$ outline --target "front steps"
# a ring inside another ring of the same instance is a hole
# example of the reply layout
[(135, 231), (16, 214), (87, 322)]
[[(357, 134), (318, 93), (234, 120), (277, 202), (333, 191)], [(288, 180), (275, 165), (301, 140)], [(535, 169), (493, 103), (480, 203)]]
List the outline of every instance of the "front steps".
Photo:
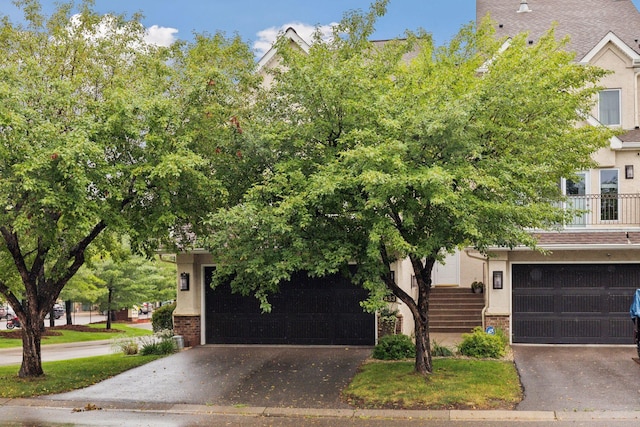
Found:
[(431, 289), (429, 303), (429, 328), (430, 332), (446, 333), (470, 333), (474, 327), (482, 326), (482, 310), (484, 306), (484, 293), (474, 294), (470, 288), (446, 287), (435, 287)]

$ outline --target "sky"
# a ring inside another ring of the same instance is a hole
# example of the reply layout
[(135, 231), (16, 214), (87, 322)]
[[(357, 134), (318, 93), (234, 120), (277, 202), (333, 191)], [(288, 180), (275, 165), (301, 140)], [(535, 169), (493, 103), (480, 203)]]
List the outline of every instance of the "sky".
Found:
[[(167, 45), (177, 39), (192, 41), (194, 33), (206, 33), (213, 34), (217, 31), (223, 31), (228, 37), (237, 34), (254, 49), (257, 59), (270, 48), (278, 33), (289, 27), (294, 27), (300, 36), (308, 41), (315, 26), (328, 26), (339, 21), (345, 12), (359, 9), (367, 12), (372, 0), (330, 0), (312, 1), (290, 0), (95, 0), (95, 9), (101, 13), (115, 12), (130, 15), (139, 11), (144, 17), (142, 21), (149, 31), (148, 39), (156, 44)], [(386, 15), (378, 20), (373, 39), (380, 40), (402, 37), (406, 29), (412, 30), (423, 29), (432, 34), (437, 44), (443, 44), (449, 41), (463, 25), (475, 20), (475, 0), (390, 0)], [(8, 15), (13, 22), (21, 21), (21, 14), (10, 0), (0, 0), (0, 15)], [(60, 0), (40, 0), (45, 13), (50, 13)], [(513, 0), (515, 10), (519, 6), (520, 0)], [(636, 6), (640, 8), (640, 0), (633, 0)]]
[[(340, 21), (346, 11), (359, 9), (367, 12), (372, 0), (333, 0), (311, 1), (289, 0), (95, 0), (95, 9), (101, 13), (113, 12), (131, 14), (141, 12), (144, 17), (142, 21), (149, 31), (151, 39), (159, 44), (165, 44), (177, 39), (192, 41), (194, 33), (212, 33), (223, 31), (228, 37), (237, 34), (254, 49), (258, 58), (269, 49), (278, 33), (290, 26), (295, 28), (299, 35), (308, 41), (315, 25), (327, 26)], [(433, 34), (437, 44), (446, 43), (463, 25), (475, 20), (475, 0), (390, 0), (386, 15), (378, 21), (373, 39), (379, 40), (401, 37), (407, 29), (414, 30), (422, 28)], [(0, 15), (8, 15), (13, 22), (20, 22), (22, 15), (10, 0), (0, 0)], [(46, 14), (53, 10), (59, 0), (40, 0)]]

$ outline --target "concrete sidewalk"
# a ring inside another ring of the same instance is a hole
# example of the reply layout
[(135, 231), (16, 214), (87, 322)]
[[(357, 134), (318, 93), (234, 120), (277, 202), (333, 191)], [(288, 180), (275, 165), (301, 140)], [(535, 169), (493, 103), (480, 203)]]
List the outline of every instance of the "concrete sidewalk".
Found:
[(640, 411), (588, 411), (583, 412), (484, 410), (383, 410), (269, 407), (249, 407), (140, 402), (110, 402), (74, 400), (50, 400), (45, 397), (28, 399), (10, 399), (0, 400), (0, 417), (3, 412), (17, 409), (29, 415), (29, 420), (37, 420), (39, 411), (50, 409), (62, 409), (74, 413), (87, 413), (93, 411), (98, 411), (125, 413), (155, 413), (193, 415), (237, 415), (259, 417), (329, 418), (348, 419), (420, 420), (470, 422), (504, 422), (508, 421), (521, 422), (533, 421), (550, 423), (559, 421), (572, 422), (604, 421), (608, 420), (636, 422), (640, 420)]

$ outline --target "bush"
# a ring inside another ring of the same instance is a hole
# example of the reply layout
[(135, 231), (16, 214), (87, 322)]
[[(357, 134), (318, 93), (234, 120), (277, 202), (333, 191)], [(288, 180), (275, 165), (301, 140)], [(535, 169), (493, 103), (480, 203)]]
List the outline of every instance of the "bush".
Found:
[(378, 342), (373, 351), (373, 358), (384, 360), (398, 360), (415, 357), (415, 346), (410, 337), (402, 334), (396, 335), (389, 335), (381, 337)]
[(159, 341), (148, 342), (143, 345), (139, 353), (144, 356), (151, 355), (164, 355), (171, 354), (177, 351), (176, 344), (172, 338), (164, 338)]
[(505, 355), (506, 340), (505, 342), (506, 336), (504, 333), (493, 335), (486, 333), (480, 327), (476, 327), (471, 334), (462, 334), (463, 339), (458, 348), (460, 353), (463, 355), (476, 358), (500, 358)]
[(123, 339), (118, 339), (113, 342), (112, 346), (116, 352), (121, 352), (126, 355), (133, 355), (138, 354), (139, 348), (138, 341), (134, 338), (121, 338)]
[(155, 310), (152, 315), (152, 327), (154, 332), (165, 330), (173, 330), (173, 312), (176, 307), (175, 303), (171, 304), (164, 305)]
[(432, 356), (439, 357), (450, 357), (454, 356), (454, 352), (449, 348), (445, 346), (443, 346), (439, 344), (434, 340), (432, 344)]

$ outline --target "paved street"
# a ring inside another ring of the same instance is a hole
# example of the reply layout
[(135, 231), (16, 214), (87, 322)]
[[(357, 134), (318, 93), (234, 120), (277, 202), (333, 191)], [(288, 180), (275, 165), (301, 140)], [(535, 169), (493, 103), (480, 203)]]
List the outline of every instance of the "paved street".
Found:
[[(101, 341), (78, 342), (74, 343), (47, 345), (45, 342), (42, 346), (42, 362), (80, 358), (110, 354), (114, 352), (113, 344), (113, 340), (103, 340)], [(0, 365), (7, 365), (20, 364), (22, 361), (22, 347), (15, 347), (17, 348), (0, 349)], [(86, 314), (82, 316), (77, 316), (78, 324), (88, 324), (91, 318), (93, 322), (97, 322), (95, 312), (93, 316)], [(128, 325), (147, 329), (151, 329), (151, 322), (144, 323), (133, 323)], [(0, 321), (0, 328), (5, 329), (5, 320)], [(113, 328), (117, 328), (117, 324), (114, 324)], [(64, 320), (60, 319), (57, 322)]]
[[(339, 393), (369, 352), (369, 348), (350, 348), (254, 346), (204, 346), (193, 348), (129, 371), (111, 379), (82, 390), (38, 398), (0, 401), (0, 426), (191, 426), (212, 425), (297, 427), (303, 426), (381, 426), (406, 427), (421, 426), (496, 427), (522, 425), (527, 427), (558, 426), (631, 427), (640, 424), (640, 388), (637, 384), (640, 367), (634, 360), (635, 350), (630, 346), (515, 346), (514, 353), (525, 390), (525, 398), (515, 411), (394, 411), (353, 409), (340, 401)], [(86, 405), (94, 405), (102, 410), (85, 411)]]

